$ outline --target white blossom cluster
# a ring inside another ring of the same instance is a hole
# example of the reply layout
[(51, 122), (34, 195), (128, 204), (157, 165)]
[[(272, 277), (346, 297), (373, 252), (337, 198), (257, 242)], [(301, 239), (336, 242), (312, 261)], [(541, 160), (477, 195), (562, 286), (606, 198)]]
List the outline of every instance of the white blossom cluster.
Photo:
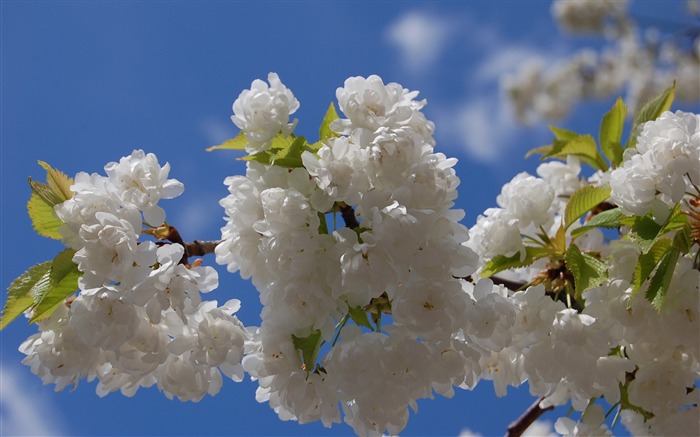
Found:
[(541, 164), (537, 170), (538, 178), (525, 172), (519, 174), (503, 186), (500, 194), (497, 198), (498, 208), (490, 208), (477, 218), (477, 222), (470, 230), (470, 240), (468, 244), (480, 257), (481, 261), (486, 261), (498, 255), (509, 256), (519, 253), (524, 257), (525, 246), (521, 235), (528, 235), (533, 238), (543, 229), (552, 237), (561, 224), (567, 200), (577, 189), (585, 185), (585, 181), (578, 178), (581, 168), (579, 158), (570, 155), (565, 163), (554, 161)]
[(625, 101), (632, 113), (645, 101), (658, 94), (675, 81), (677, 98), (686, 102), (696, 102), (700, 97), (700, 37), (690, 37), (690, 43), (682, 36), (662, 37), (652, 29), (642, 32), (627, 14), (627, 1), (589, 0), (556, 0), (551, 8), (555, 19), (565, 30), (573, 32), (600, 32), (605, 34), (606, 43), (601, 50), (583, 49), (569, 58), (558, 62), (529, 60), (514, 73), (505, 75), (502, 79), (501, 84), (509, 99), (519, 121), (529, 124), (542, 119), (558, 119), (567, 115), (575, 104), (583, 100), (598, 99), (625, 92)]
[[(264, 306), (253, 350), (243, 360), (244, 369), (260, 382), (256, 399), (269, 402), (281, 418), (306, 422), (320, 420), (326, 425), (340, 421), (339, 402), (347, 422), (361, 435), (400, 431), (406, 424), (409, 409), (418, 398), (432, 397), (432, 390), (449, 396), (453, 385), (474, 384), (473, 370), (465, 367), (465, 354), (477, 365), (478, 354), (453, 338), (464, 326), (464, 314), (471, 300), (458, 279), (475, 271), (477, 257), (466, 245), (468, 229), (458, 223), (465, 213), (453, 208), (459, 182), (452, 167), (457, 162), (433, 151), (433, 126), (420, 111), (426, 102), (396, 83), (385, 84), (378, 76), (349, 78), (336, 93), (340, 109), (347, 118), (336, 119), (330, 126), (339, 136), (328, 138), (317, 153), (304, 152), (303, 167), (291, 169), (249, 162), (246, 175), (226, 178), (230, 195), (221, 201), (229, 221), (222, 230), (223, 241), (216, 249), (217, 261), (253, 280)], [(379, 333), (348, 324), (334, 341), (337, 326), (352, 308), (363, 312), (374, 304), (378, 312), (392, 313)], [(304, 338), (319, 330), (326, 353), (315, 363), (303, 362), (292, 338)], [(235, 118), (251, 111), (240, 98), (234, 104)], [(347, 220), (346, 213), (359, 223), (343, 227), (338, 221)], [(280, 133), (277, 124), (269, 124), (269, 136)], [(270, 114), (279, 108), (269, 107)]]
[[(487, 338), (471, 336), (480, 344), (492, 350), (492, 359), (482, 362), (482, 369), (491, 370), (497, 394), (504, 395), (508, 385), (517, 386), (527, 379), (532, 395), (544, 397), (541, 406), (571, 404), (575, 410), (585, 411), (582, 423), (564, 417), (557, 422), (556, 431), (566, 435), (610, 435), (597, 405), (590, 405), (591, 400), (602, 397), (611, 405), (619, 404), (621, 397), (647, 414), (628, 409), (623, 411), (623, 422), (634, 435), (694, 435), (700, 430), (697, 382), (700, 375), (700, 272), (693, 264), (698, 248), (678, 259), (664, 304), (660, 314), (644, 296), (648, 283), (636, 292), (632, 284), (637, 262), (642, 253), (638, 245), (625, 238), (608, 244), (599, 230), (593, 229), (574, 241), (583, 250), (599, 253), (608, 266), (609, 279), (584, 293), (578, 310), (546, 295), (540, 285), (511, 295), (502, 291), (496, 295), (480, 280), (474, 292), (477, 304), (490, 299), (492, 309), (481, 308), (468, 316), (471, 324), (493, 314), (483, 325), (489, 327)], [(531, 247), (541, 233), (552, 239), (561, 224), (567, 200), (578, 187), (609, 181), (612, 188), (611, 201), (628, 214), (643, 215), (656, 206), (663, 223), (672, 206), (696, 196), (700, 169), (700, 115), (680, 112), (666, 113), (642, 126), (636, 149), (627, 149), (622, 166), (603, 174), (596, 174), (587, 181), (579, 176), (579, 160), (569, 155), (567, 163), (555, 162), (542, 164), (537, 170), (539, 178), (523, 173), (504, 186), (497, 200), (499, 207), (488, 209), (470, 230), (471, 239), (468, 243), (480, 256), (482, 267), (497, 255), (525, 257), (526, 245)], [(526, 283), (553, 271), (553, 266), (540, 261), (528, 267), (502, 272), (497, 275)], [(552, 282), (563, 278), (549, 277)]]
[[(491, 380), (498, 396), (526, 382), (542, 408), (571, 404), (582, 419), (560, 418), (554, 428), (564, 436), (611, 435), (598, 399), (624, 407), (620, 419), (634, 435), (684, 435), (698, 431), (698, 392), (694, 385), (700, 377), (700, 275), (697, 246), (679, 255), (660, 312), (645, 296), (650, 281), (637, 285), (642, 248), (628, 237), (611, 241), (597, 228), (575, 237), (576, 222), (564, 232), (567, 203), (583, 186), (611, 187), (607, 206), (620, 208), (624, 216), (652, 213), (660, 223), (679, 202), (696, 221), (700, 179), (700, 115), (669, 111), (641, 126), (635, 147), (627, 149), (618, 168), (584, 178), (579, 157), (540, 164), (535, 176), (521, 172), (502, 188), (495, 207), (485, 211), (470, 230), (459, 223), (465, 212), (454, 207), (460, 181), (453, 168), (457, 160), (434, 151), (433, 124), (421, 113), (426, 102), (398, 84), (373, 76), (350, 78), (335, 93), (343, 118), (333, 119), (319, 145), (310, 146), (287, 166), (250, 159), (245, 174), (225, 178), (229, 194), (219, 202), (226, 214), (221, 241), (215, 248), (216, 262), (255, 284), (263, 307), (260, 327), (246, 329), (235, 315), (241, 303), (234, 299), (221, 306), (200, 296), (218, 287), (217, 271), (188, 260), (186, 248), (155, 231), (169, 228), (159, 201), (180, 195), (184, 188), (154, 156), (139, 150), (105, 167), (106, 175), (78, 173), (71, 188), (72, 197), (55, 208), (62, 236), (80, 273), (78, 294), (66, 300), (20, 348), (33, 372), (60, 390), (83, 379), (97, 379), (100, 396), (118, 390), (130, 397), (141, 387), (157, 386), (169, 398), (197, 401), (220, 390), (225, 376), (239, 382), (246, 372), (259, 383), (255, 400), (268, 403), (282, 420), (321, 421), (326, 427), (344, 421), (359, 435), (399, 434), (419, 399), (453, 395), (455, 388), (471, 389), (481, 380)], [(280, 137), (297, 141), (289, 118), (300, 104), (274, 72), (266, 83), (258, 79), (234, 101), (232, 121), (243, 130), (247, 153), (274, 156)], [(550, 248), (554, 243), (596, 255), (608, 273), (582, 293), (573, 293), (573, 274), (564, 261), (545, 258), (524, 265), (532, 250)], [(498, 272), (498, 278), (479, 278), (497, 256), (520, 260), (524, 267)], [(508, 280), (525, 284), (518, 292), (499, 284)]]
[(623, 165), (610, 173), (610, 183), (612, 190), (611, 199), (627, 214), (643, 215), (651, 210), (663, 220), (666, 218), (668, 209), (679, 202), (688, 193), (693, 192), (693, 186), (700, 187), (700, 115), (678, 111), (674, 113), (665, 112), (657, 119), (644, 124), (636, 147), (627, 149), (625, 153)]
[(40, 323), (40, 332), (27, 339), (19, 349), (28, 356), (23, 360), (46, 383), (55, 383), (57, 391), (76, 384), (83, 378), (99, 380), (97, 391), (100, 396), (118, 390), (131, 397), (139, 387), (157, 386), (169, 398), (197, 401), (207, 394), (217, 394), (223, 382), (222, 373), (237, 381), (243, 380), (241, 361), (247, 333), (234, 314), (239, 309), (239, 301), (231, 300), (219, 308), (216, 301), (203, 302), (199, 293), (213, 290), (218, 284), (218, 275), (214, 268), (183, 264), (184, 247), (179, 244), (161, 244), (141, 239), (143, 221), (157, 225), (164, 223), (165, 215), (157, 201), (175, 197), (182, 193), (183, 185), (175, 179), (168, 179), (169, 165), (160, 166), (155, 155), (136, 150), (129, 156), (105, 166), (106, 175), (78, 173), (71, 188), (73, 197), (56, 207), (56, 214), (64, 224), (60, 229), (66, 244), (76, 252), (72, 259), (82, 274), (79, 280), (79, 294), (58, 307), (49, 318)]

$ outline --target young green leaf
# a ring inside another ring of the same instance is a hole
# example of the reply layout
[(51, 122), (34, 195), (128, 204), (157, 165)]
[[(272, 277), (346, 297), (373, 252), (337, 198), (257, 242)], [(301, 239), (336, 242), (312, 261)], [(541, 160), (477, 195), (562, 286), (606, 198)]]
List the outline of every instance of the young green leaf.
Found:
[(81, 274), (77, 267), (72, 260), (75, 251), (71, 249), (66, 249), (57, 255), (51, 263), (51, 267), (49, 271), (49, 283), (47, 288), (43, 290), (35, 296), (35, 303), (33, 316), (30, 320), (30, 324), (44, 319), (50, 316), (54, 309), (78, 289), (78, 280)]
[(567, 229), (581, 217), (597, 205), (609, 198), (611, 189), (608, 185), (598, 187), (587, 185), (574, 192), (566, 206), (565, 213), (565, 225)]
[(501, 255), (492, 258), (484, 267), (481, 273), (481, 277), (489, 277), (501, 271), (506, 270), (523, 267), (530, 265), (537, 260), (555, 254), (551, 249), (539, 247), (525, 246), (526, 252), (525, 256), (521, 261), (521, 256), (520, 252), (508, 257)]
[(573, 275), (575, 280), (576, 298), (578, 300), (586, 290), (600, 285), (607, 277), (607, 268), (605, 263), (592, 256), (582, 252), (575, 244), (571, 244), (568, 249), (565, 258), (566, 266)]
[(362, 307), (358, 306), (359, 307), (349, 307), (349, 314), (352, 320), (359, 326), (367, 328), (373, 330), (369, 320), (366, 312)]
[(675, 96), (675, 80), (673, 85), (648, 101), (637, 111), (627, 144), (626, 148), (635, 147), (637, 142), (637, 136), (639, 133), (640, 125), (649, 121), (655, 120), (657, 118), (664, 112), (670, 110), (672, 104)]
[(665, 297), (673, 275), (680, 253), (677, 248), (671, 247), (660, 262), (653, 276), (650, 281), (648, 290), (645, 295), (646, 299), (659, 311), (661, 311)]
[(319, 226), (318, 230), (319, 234), (329, 234), (329, 232), (325, 214), (323, 212), (319, 211), (318, 210), (317, 215), (319, 219)]
[(74, 181), (62, 172), (52, 168), (48, 163), (42, 161), (38, 161), (39, 165), (47, 171), (47, 183), (42, 183), (34, 181), (30, 178), (28, 179), (32, 192), (29, 200), (27, 204), (28, 213), (32, 222), (33, 227), (39, 235), (54, 239), (62, 239), (58, 229), (63, 223), (55, 216), (54, 207), (71, 198), (73, 193), (69, 190)]
[(330, 126), (333, 121), (339, 118), (338, 114), (332, 101), (325, 115), (319, 130), (319, 140), (321, 142), (333, 137), (338, 137), (339, 135), (330, 129)]
[(245, 150), (248, 143), (247, 139), (245, 137), (245, 132), (241, 131), (235, 138), (229, 139), (225, 141), (221, 144), (207, 148), (206, 151), (210, 152), (214, 150)]
[(633, 292), (634, 294), (638, 291), (661, 260), (670, 251), (673, 242), (668, 238), (660, 238), (653, 243), (646, 253), (642, 253), (638, 258), (632, 280)]
[(656, 223), (653, 218), (648, 215), (640, 217), (635, 217), (634, 222), (631, 227), (630, 239), (639, 245), (643, 253), (646, 253), (652, 247), (660, 233), (662, 226)]
[(551, 157), (564, 158), (569, 155), (573, 155), (577, 156), (583, 161), (595, 168), (604, 171), (608, 169), (608, 165), (598, 152), (597, 145), (592, 136), (588, 135), (579, 135), (570, 139), (556, 139), (553, 143), (553, 148), (549, 153), (543, 156), (543, 159)]
[(531, 149), (526, 153), (525, 158), (528, 158), (534, 154), (539, 154), (545, 156), (549, 155), (549, 154), (553, 149), (554, 146), (550, 144), (551, 145), (546, 145)]
[(73, 194), (69, 187), (73, 184), (73, 179), (68, 177), (67, 175), (60, 171), (52, 168), (49, 164), (43, 161), (38, 161), (39, 165), (47, 171), (47, 182), (50, 189), (60, 200), (60, 203), (71, 198)]
[(296, 168), (303, 167), (303, 163), (301, 157), (304, 151), (308, 150), (308, 143), (302, 135), (294, 139), (289, 145), (289, 146), (278, 150), (276, 154), (272, 158), (272, 164), (275, 165), (288, 168)]
[(623, 214), (619, 208), (615, 208), (613, 209), (607, 210), (597, 214), (590, 219), (586, 224), (578, 228), (573, 229), (571, 233), (572, 237), (577, 237), (585, 233), (594, 228), (602, 227), (603, 228), (617, 228), (621, 226), (621, 221)]
[(673, 241), (673, 246), (683, 254), (688, 254), (693, 244), (693, 241), (691, 235), (691, 230), (690, 225), (686, 223), (686, 225), (678, 230), (674, 236)]
[(618, 98), (612, 109), (604, 115), (601, 124), (599, 134), (599, 140), (602, 152), (612, 164), (613, 168), (617, 167), (621, 163), (623, 150), (621, 141), (627, 109), (621, 98)]
[(659, 235), (664, 235), (665, 233), (684, 228), (685, 226), (689, 224), (688, 220), (688, 216), (683, 211), (680, 203), (677, 203), (671, 211), (667, 220), (662, 226), (661, 230), (659, 231)]
[(55, 215), (53, 206), (46, 202), (43, 197), (33, 191), (27, 204), (28, 213), (34, 229), (39, 235), (50, 238), (60, 240), (62, 235), (57, 230), (64, 224)]
[(41, 292), (44, 287), (48, 287), (50, 280), (50, 276), (49, 272), (51, 265), (51, 261), (46, 261), (32, 267), (13, 281), (8, 290), (8, 296), (0, 320), (0, 331), (12, 321), (35, 303), (35, 295)]
[(550, 131), (554, 134), (557, 140), (563, 140), (568, 141), (573, 139), (579, 136), (579, 134), (573, 131), (553, 126), (549, 126)]
[(305, 337), (298, 337), (292, 334), (292, 341), (295, 348), (300, 351), (303, 364), (307, 374), (314, 370), (316, 362), (322, 341), (321, 329), (317, 329), (307, 336)]

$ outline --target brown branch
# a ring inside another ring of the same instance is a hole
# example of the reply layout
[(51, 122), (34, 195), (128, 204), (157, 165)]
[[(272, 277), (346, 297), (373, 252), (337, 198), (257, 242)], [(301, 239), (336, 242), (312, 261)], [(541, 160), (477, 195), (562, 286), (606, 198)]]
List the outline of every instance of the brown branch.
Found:
[(191, 242), (182, 243), (185, 249), (185, 257), (196, 256), (203, 256), (207, 254), (214, 253), (215, 248), (222, 240), (209, 241), (205, 241), (195, 240)]
[(344, 203), (339, 204), (340, 208), (341, 215), (343, 219), (345, 224), (347, 228), (354, 229), (359, 228), (359, 223), (356, 218), (354, 209), (351, 206)]
[(541, 415), (547, 411), (554, 409), (554, 406), (550, 406), (545, 408), (540, 408), (540, 403), (545, 398), (539, 398), (516, 420), (509, 425), (506, 432), (505, 437), (520, 437)]
[(514, 292), (519, 290), (527, 283), (523, 282), (519, 282), (506, 279), (495, 276), (491, 276), (490, 278), (495, 285), (504, 285), (508, 289)]

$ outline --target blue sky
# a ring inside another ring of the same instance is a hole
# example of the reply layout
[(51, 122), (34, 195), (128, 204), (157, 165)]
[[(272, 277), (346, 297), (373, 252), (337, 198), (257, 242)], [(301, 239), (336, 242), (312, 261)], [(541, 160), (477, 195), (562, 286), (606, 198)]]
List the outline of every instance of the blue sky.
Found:
[[(419, 92), (428, 102), (425, 112), (436, 124), (437, 150), (460, 159), (457, 171), (462, 180), (459, 204), (468, 213), (464, 222), (469, 227), (484, 209), (493, 205), (502, 185), (520, 171), (533, 171), (538, 161), (521, 159), (526, 151), (549, 141), (545, 125), (518, 127), (499, 91), (498, 78), (532, 55), (551, 61), (595, 40), (562, 35), (550, 17), (548, 1), (355, 2), (289, 1), (228, 2), (6, 1), (1, 2), (1, 115), (2, 248), (0, 264), (3, 288), (33, 264), (52, 258), (63, 246), (35, 235), (24, 208), (30, 192), (26, 177), (43, 180), (44, 175), (36, 160), (43, 160), (73, 176), (77, 171), (103, 172), (103, 166), (140, 147), (172, 165), (171, 175), (186, 184), (182, 197), (161, 203), (186, 240), (218, 239), (223, 213), (217, 201), (226, 194), (223, 178), (245, 171), (233, 154), (203, 150), (238, 133), (230, 118), (232, 101), (256, 78), (263, 78), (275, 70), (301, 103), (297, 133), (313, 138), (336, 89), (349, 76), (375, 74)], [(327, 431), (320, 424), (302, 425), (279, 421), (268, 405), (254, 402), (255, 382), (226, 383), (219, 395), (196, 404), (168, 401), (155, 389), (139, 391), (131, 400), (117, 393), (98, 399), (94, 383), (82, 382), (74, 392), (55, 393), (22, 365), (18, 345), (36, 330), (19, 319), (0, 333), (0, 435), (349, 435), (352, 429), (340, 424)], [(505, 427), (533, 401), (525, 388), (502, 400), (495, 397), (490, 382), (482, 382), (474, 392), (459, 391), (455, 398), (419, 402), (420, 411), (410, 419), (404, 435), (457, 435), (464, 427), (484, 435), (503, 435)], [(246, 325), (257, 325), (260, 308), (254, 288), (221, 269), (219, 301), (235, 297), (244, 302), (239, 316)], [(583, 105), (559, 125), (584, 132), (596, 133), (599, 118), (612, 100)], [(682, 17), (683, 1), (655, 1), (633, 6), (647, 16)]]

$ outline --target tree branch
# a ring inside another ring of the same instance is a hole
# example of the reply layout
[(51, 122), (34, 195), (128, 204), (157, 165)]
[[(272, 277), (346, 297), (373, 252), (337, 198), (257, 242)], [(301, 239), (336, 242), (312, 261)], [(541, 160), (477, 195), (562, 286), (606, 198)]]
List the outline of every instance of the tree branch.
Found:
[(505, 437), (520, 437), (527, 429), (531, 425), (545, 412), (553, 409), (555, 406), (551, 406), (544, 408), (540, 408), (540, 404), (544, 397), (538, 399), (516, 420), (509, 425)]
[(214, 253), (215, 248), (222, 240), (206, 241), (195, 240), (191, 242), (182, 243), (185, 249), (185, 256), (189, 257), (192, 256), (203, 256), (207, 254)]
[(360, 226), (355, 215), (354, 209), (349, 205), (343, 203), (340, 205), (340, 212), (346, 226), (351, 229), (355, 229)]

